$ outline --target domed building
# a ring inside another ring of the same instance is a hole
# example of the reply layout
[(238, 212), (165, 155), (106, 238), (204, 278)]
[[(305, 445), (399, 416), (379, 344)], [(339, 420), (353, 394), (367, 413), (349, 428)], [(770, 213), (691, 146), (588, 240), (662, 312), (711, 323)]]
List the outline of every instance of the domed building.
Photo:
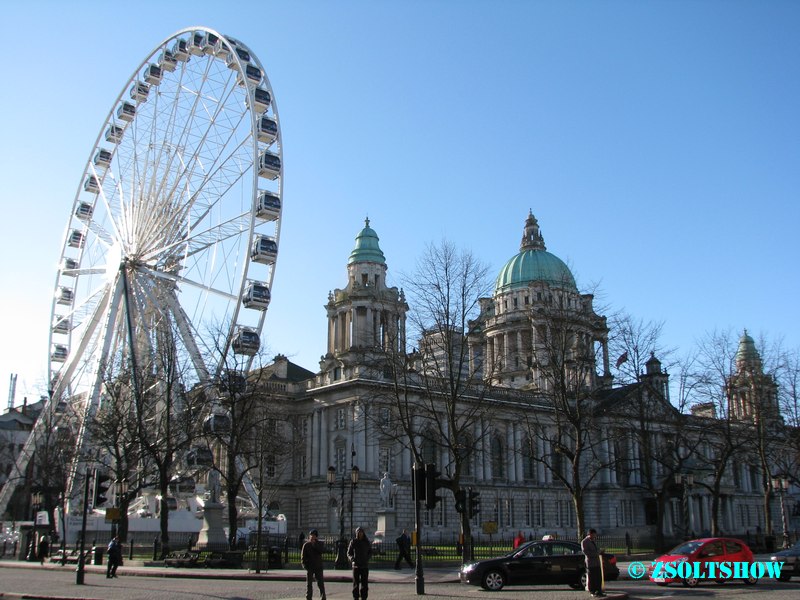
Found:
[[(608, 349), (608, 330), (605, 318), (594, 312), (592, 294), (582, 294), (578, 291), (573, 274), (562, 260), (547, 250), (537, 221), (531, 211), (526, 219), (519, 253), (509, 259), (501, 269), (496, 279), (493, 298), (482, 299), (480, 323), (476, 326), (481, 335), (473, 335), (470, 342), (473, 355), (482, 357), (486, 377), (491, 379), (495, 385), (517, 389), (547, 391), (553, 383), (547, 375), (549, 365), (558, 360), (572, 361), (572, 379), (585, 389), (595, 389), (600, 383), (610, 385)], [(602, 358), (602, 374), (598, 376), (595, 365), (599, 348)]]
[[(268, 399), (286, 412), (281, 426), (292, 447), (271, 485), (270, 509), (286, 514), (292, 536), (316, 527), (330, 541), (348, 534), (350, 523), (383, 533), (390, 543), (402, 528), (414, 529), (416, 508), (412, 498), (412, 466), (421, 458), (452, 478), (455, 451), (468, 456), (460, 465), (458, 487), (480, 493), (480, 513), (470, 518), (472, 532), (491, 531), (494, 539), (509, 540), (521, 530), (528, 538), (551, 534), (567, 540), (576, 537), (575, 479), (580, 479), (580, 500), (585, 522), (621, 544), (625, 536), (651, 544), (657, 530), (669, 541), (710, 529), (711, 499), (707, 488), (675, 485), (676, 465), (670, 462), (680, 426), (682, 435), (701, 435), (714, 416), (683, 416), (669, 403), (669, 375), (654, 355), (636, 382), (612, 387), (606, 318), (595, 311), (592, 294), (582, 294), (569, 267), (546, 247), (538, 222), (531, 211), (525, 221), (520, 250), (499, 269), (491, 298), (480, 298), (480, 314), (465, 332), (432, 332), (422, 340), (406, 340), (406, 316), (410, 308), (402, 290), (387, 284), (388, 265), (375, 230), (367, 219), (346, 261), (346, 284), (330, 292), (326, 303), (327, 345), (315, 375), (287, 363), (266, 379)], [(757, 523), (761, 498), (748, 477), (725, 475), (722, 526), (726, 533), (741, 535)], [(423, 539), (438, 545), (455, 545), (463, 521), (452, 490), (443, 489), (437, 507), (421, 512)], [(459, 353), (466, 342), (470, 368), (430, 374), (427, 367), (439, 358), (425, 353), (444, 344), (425, 344), (428, 336), (452, 335)], [(455, 420), (431, 428), (430, 415), (444, 412), (441, 381), (472, 377), (456, 400)], [(760, 365), (754, 345), (744, 337), (740, 347), (740, 371), (754, 373)], [(460, 418), (470, 421), (456, 450), (440, 441)], [(585, 456), (571, 465), (575, 439), (579, 441)], [(736, 411), (747, 415), (748, 402), (743, 395)], [(419, 456), (410, 447), (407, 428), (412, 430)]]

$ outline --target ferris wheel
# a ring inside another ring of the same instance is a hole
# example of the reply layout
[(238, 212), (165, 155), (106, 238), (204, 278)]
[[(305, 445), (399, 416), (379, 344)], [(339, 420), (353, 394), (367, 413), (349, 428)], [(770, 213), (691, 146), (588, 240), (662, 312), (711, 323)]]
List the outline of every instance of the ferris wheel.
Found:
[(55, 280), (48, 361), (52, 399), (81, 398), (83, 415), (90, 416), (100, 400), (104, 366), (117, 355), (135, 356), (140, 362), (156, 351), (165, 327), (173, 331), (176, 350), (191, 366), (188, 385), (220, 378), (232, 356), (246, 370), (261, 346), (261, 334), (270, 300), (279, 244), (283, 196), (283, 166), (279, 120), (274, 95), (262, 64), (246, 44), (208, 28), (194, 27), (179, 31), (160, 43), (135, 70), (113, 103), (88, 158), (68, 216)]

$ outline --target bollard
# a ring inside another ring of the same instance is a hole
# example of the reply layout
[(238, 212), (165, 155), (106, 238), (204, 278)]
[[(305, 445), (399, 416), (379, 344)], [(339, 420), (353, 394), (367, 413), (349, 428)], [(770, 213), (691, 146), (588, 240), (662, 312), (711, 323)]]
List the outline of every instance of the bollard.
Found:
[(132, 537), (130, 541), (129, 560), (133, 560), (133, 559), (134, 539)]
[(153, 559), (151, 560), (155, 561), (158, 560), (158, 550), (159, 540), (157, 536), (156, 536), (153, 543)]
[(626, 549), (626, 553), (629, 557), (632, 553), (631, 544), (631, 538), (629, 532), (626, 532), (625, 537)]

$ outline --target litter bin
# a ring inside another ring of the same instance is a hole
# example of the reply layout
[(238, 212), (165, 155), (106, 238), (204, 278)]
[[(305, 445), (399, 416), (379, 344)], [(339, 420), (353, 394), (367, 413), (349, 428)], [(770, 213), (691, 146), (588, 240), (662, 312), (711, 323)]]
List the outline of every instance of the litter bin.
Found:
[(94, 546), (92, 549), (92, 558), (93, 556), (92, 564), (97, 565), (103, 565), (103, 557), (104, 551), (102, 546)]
[(283, 568), (282, 554), (280, 546), (273, 546), (269, 548), (268, 559), (268, 566), (271, 568)]

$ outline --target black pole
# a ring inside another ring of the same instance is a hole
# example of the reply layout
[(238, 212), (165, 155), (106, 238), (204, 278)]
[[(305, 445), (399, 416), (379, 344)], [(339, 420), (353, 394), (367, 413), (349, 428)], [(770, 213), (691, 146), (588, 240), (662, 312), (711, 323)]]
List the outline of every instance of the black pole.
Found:
[(422, 557), (421, 526), (421, 512), (420, 501), (415, 499), (414, 501), (415, 509), (416, 533), (416, 549), (415, 572), (416, 594), (419, 595), (425, 595), (425, 589)]
[(82, 522), (78, 562), (76, 573), (76, 585), (84, 585), (85, 558), (84, 556), (85, 546), (85, 541), (87, 521), (87, 514), (89, 495), (89, 482), (90, 476), (87, 470), (84, 474), (84, 495), (82, 511)]

